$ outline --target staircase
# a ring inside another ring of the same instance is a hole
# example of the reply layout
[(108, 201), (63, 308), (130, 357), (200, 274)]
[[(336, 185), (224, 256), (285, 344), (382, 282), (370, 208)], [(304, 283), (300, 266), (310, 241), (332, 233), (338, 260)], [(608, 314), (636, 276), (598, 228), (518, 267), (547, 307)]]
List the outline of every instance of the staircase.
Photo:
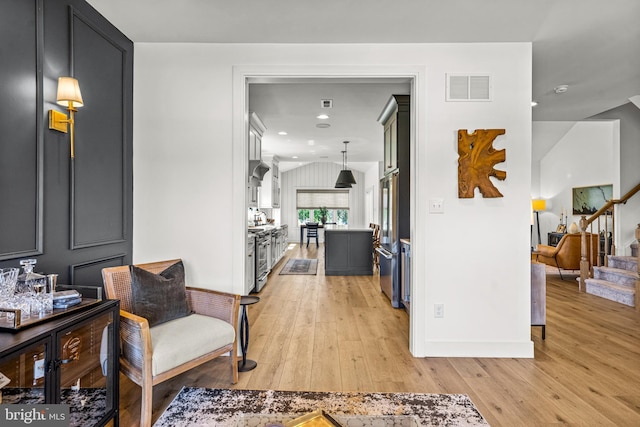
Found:
[(586, 286), (586, 292), (598, 296), (633, 307), (635, 306), (636, 283), (639, 279), (638, 266), (638, 258), (630, 256), (620, 256), (608, 255), (608, 266), (593, 266), (593, 278), (588, 278), (585, 280)]

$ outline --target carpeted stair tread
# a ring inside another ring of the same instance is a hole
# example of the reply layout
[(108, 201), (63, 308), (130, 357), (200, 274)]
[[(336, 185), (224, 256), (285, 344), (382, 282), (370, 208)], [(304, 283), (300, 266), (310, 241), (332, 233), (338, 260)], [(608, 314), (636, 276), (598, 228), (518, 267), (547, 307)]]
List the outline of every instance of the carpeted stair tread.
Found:
[(631, 294), (631, 295), (635, 294), (635, 288), (623, 285), (618, 284), (604, 280), (591, 278), (585, 280), (587, 287), (594, 284), (599, 286), (608, 288), (619, 292)]
[(638, 273), (636, 272), (618, 268), (610, 267), (594, 267), (594, 279), (604, 280), (622, 285), (632, 286), (635, 287), (635, 282), (638, 278)]
[(603, 280), (597, 279), (586, 279), (585, 283), (586, 285), (586, 292), (590, 294), (614, 301), (632, 307), (635, 305), (635, 288), (631, 288), (623, 285), (620, 285)]
[(609, 255), (608, 258), (608, 263), (607, 263), (609, 267), (618, 268), (630, 271), (637, 271), (637, 258), (630, 256), (619, 256)]

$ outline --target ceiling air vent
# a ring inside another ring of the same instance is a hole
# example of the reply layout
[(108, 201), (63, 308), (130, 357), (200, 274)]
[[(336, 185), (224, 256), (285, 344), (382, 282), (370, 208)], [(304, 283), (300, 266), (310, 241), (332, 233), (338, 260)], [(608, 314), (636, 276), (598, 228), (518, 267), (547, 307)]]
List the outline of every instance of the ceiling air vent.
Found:
[(333, 102), (333, 100), (331, 99), (322, 99), (321, 102), (321, 108), (332, 108)]
[(447, 74), (446, 101), (491, 101), (492, 97), (491, 75), (473, 74)]

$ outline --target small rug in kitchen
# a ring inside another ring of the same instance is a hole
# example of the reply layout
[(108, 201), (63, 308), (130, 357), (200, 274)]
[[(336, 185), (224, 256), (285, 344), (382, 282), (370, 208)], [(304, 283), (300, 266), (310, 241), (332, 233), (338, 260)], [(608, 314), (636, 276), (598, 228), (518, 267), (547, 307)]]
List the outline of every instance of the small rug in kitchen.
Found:
[(184, 387), (178, 394), (153, 426), (158, 427), (229, 426), (240, 426), (244, 424), (248, 414), (292, 414), (297, 417), (319, 409), (330, 415), (364, 415), (385, 417), (390, 415), (401, 416), (410, 416), (423, 426), (489, 426), (467, 395), (461, 394), (376, 393), (336, 392), (304, 392), (265, 390), (237, 390)]
[(284, 267), (281, 270), (279, 274), (282, 275), (316, 275), (318, 259), (301, 259), (293, 258), (288, 260)]

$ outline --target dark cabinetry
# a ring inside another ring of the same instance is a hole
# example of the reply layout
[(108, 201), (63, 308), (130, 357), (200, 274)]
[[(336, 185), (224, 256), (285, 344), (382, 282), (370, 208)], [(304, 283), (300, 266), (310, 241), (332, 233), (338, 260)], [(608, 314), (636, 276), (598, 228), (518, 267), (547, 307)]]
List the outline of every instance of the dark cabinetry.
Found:
[(3, 404), (27, 405), (44, 404), (69, 404), (69, 426), (103, 426), (113, 419), (113, 426), (118, 426), (119, 382), (118, 336), (119, 332), (119, 300), (109, 300), (75, 313), (33, 326), (20, 332), (0, 332), (0, 372), (10, 381), (0, 389)]
[(393, 307), (398, 308), (403, 306), (401, 291), (400, 244), (400, 239), (410, 239), (411, 229), (410, 215), (411, 195), (411, 124), (410, 97), (406, 95), (392, 95), (380, 114), (378, 121), (384, 128), (384, 175), (380, 182), (380, 247), (375, 249), (379, 254), (380, 287), (382, 291), (390, 300)]
[(373, 275), (373, 236), (372, 229), (350, 230), (346, 229), (338, 230), (333, 230), (329, 228), (325, 228), (325, 275)]
[(557, 245), (561, 239), (566, 233), (549, 232), (548, 235), (548, 245), (551, 246), (557, 246)]

